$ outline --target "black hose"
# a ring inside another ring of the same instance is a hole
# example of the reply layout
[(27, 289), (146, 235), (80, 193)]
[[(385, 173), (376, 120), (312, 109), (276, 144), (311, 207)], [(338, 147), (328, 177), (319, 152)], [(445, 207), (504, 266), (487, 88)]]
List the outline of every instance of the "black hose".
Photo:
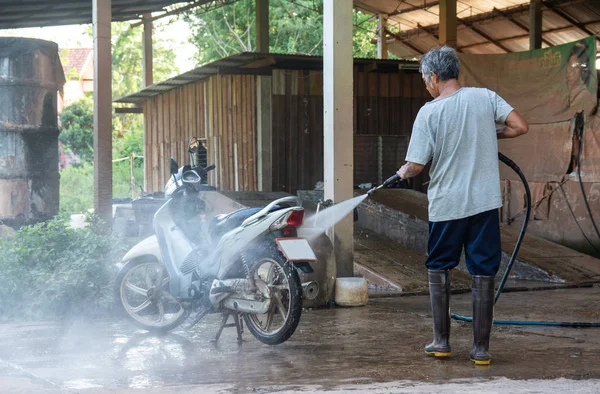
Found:
[(516, 257), (526, 232), (531, 213), (531, 195), (528, 183), (524, 175), (518, 166), (510, 159), (502, 153), (498, 152), (499, 160), (515, 171), (523, 183), (526, 195), (526, 208), (525, 217), (522, 225), (521, 230), (508, 264), (499, 286), (495, 294), (494, 303), (497, 303), (499, 297), (506, 283), (509, 274), (516, 259)]
[[(523, 183), (526, 195), (526, 211), (524, 221), (516, 244), (495, 296), (494, 302), (496, 304), (505, 285), (515, 261), (526, 231), (531, 212), (531, 196), (528, 183), (524, 175), (518, 166), (506, 156), (499, 152), (499, 160), (515, 171)], [(576, 322), (560, 322), (538, 321), (495, 320), (494, 319), (493, 324), (500, 325), (538, 326), (568, 327), (583, 328), (596, 328), (600, 327), (600, 323)], [(452, 312), (451, 317), (461, 321), (472, 322), (472, 317), (460, 315)]]

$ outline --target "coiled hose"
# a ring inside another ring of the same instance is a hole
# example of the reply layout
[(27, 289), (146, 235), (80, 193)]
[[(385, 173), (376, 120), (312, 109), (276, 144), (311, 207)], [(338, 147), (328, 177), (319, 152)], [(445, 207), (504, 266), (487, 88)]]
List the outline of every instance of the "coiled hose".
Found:
[[(509, 261), (494, 298), (494, 304), (497, 302), (509, 276), (511, 270), (514, 264), (518, 252), (526, 232), (531, 213), (531, 195), (528, 183), (524, 175), (518, 166), (509, 158), (499, 152), (499, 160), (508, 166), (517, 173), (523, 184), (526, 196), (526, 207), (525, 216), (520, 233)], [(600, 323), (578, 322), (561, 322), (539, 321), (527, 321), (505, 320), (494, 320), (492, 324), (501, 325), (536, 326), (568, 327), (583, 328), (600, 328)], [(472, 317), (461, 315), (453, 312), (450, 317), (461, 321), (472, 322)]]

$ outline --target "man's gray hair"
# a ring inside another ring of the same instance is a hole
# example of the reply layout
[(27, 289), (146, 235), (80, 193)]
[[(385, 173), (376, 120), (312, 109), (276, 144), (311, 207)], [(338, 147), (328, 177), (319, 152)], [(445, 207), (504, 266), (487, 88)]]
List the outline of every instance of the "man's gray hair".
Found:
[(432, 49), (422, 56), (420, 63), (420, 72), (425, 75), (429, 83), (431, 80), (431, 72), (434, 72), (443, 81), (451, 79), (457, 79), (458, 77), (460, 68), (459, 64), (459, 60), (455, 50), (448, 46), (444, 46)]

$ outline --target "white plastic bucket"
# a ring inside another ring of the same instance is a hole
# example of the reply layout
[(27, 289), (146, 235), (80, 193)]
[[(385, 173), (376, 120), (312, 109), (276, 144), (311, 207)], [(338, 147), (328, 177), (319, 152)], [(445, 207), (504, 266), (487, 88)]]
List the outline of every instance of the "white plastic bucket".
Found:
[(344, 306), (365, 306), (368, 302), (368, 286), (367, 282), (364, 278), (356, 277), (348, 277), (344, 278), (337, 278), (335, 284), (335, 301), (337, 305)]

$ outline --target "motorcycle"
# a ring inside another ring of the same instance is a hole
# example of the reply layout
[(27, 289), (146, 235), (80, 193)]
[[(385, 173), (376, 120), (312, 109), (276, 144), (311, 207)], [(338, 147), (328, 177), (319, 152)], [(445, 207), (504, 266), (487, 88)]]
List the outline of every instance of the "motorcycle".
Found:
[(116, 298), (123, 312), (143, 329), (161, 332), (169, 331), (185, 323), (190, 328), (209, 313), (224, 313), (224, 318), (218, 337), (229, 315), (233, 315), (238, 326), (238, 341), (241, 329), (238, 316), (242, 317), (248, 330), (261, 342), (271, 345), (281, 344), (291, 337), (300, 321), (303, 295), (315, 298), (315, 282), (300, 283), (299, 271), (310, 274), (317, 257), (306, 239), (298, 237), (297, 230), (304, 221), (304, 209), (299, 198), (291, 196), (278, 199), (261, 208), (246, 208), (207, 220), (205, 201), (199, 197), (200, 191), (211, 189), (202, 182), (215, 166), (199, 166), (198, 152), (200, 143), (193, 137), (188, 144), (191, 165), (180, 167), (171, 157), (171, 176), (165, 187), (165, 202), (153, 216), (154, 235), (145, 239), (131, 249), (122, 259), (116, 282)]

